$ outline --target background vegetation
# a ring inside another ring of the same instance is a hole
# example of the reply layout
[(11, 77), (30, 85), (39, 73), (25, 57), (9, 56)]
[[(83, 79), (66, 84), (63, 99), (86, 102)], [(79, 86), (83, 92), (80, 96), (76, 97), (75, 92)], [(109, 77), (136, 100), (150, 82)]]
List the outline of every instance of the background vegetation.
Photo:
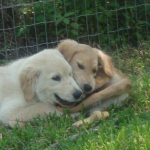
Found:
[(74, 39), (82, 43), (86, 43), (96, 47), (100, 46), (101, 47), (106, 50), (114, 50), (119, 47), (126, 47), (127, 45), (131, 45), (135, 47), (138, 47), (141, 41), (149, 39), (150, 29), (150, 2), (147, 0), (136, 0), (125, 1), (114, 0), (108, 1), (98, 0), (92, 1), (94, 0), (45, 0), (41, 1), (37, 0), (32, 1), (30, 0), (15, 0), (11, 1), (3, 1), (1, 6), (0, 29), (1, 34), (0, 39), (0, 47), (1, 55), (2, 59), (12, 59), (20, 57), (34, 53), (44, 48), (51, 47), (55, 47), (58, 42), (63, 39), (68, 38)]

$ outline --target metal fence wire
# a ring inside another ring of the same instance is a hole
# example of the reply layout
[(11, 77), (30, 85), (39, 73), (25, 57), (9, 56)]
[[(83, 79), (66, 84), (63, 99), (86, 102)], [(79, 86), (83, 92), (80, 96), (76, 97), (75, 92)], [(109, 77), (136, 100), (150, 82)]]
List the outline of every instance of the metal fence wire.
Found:
[(105, 49), (115, 49), (118, 47), (123, 47), (129, 45), (138, 46), (139, 42), (149, 39), (150, 31), (150, 0), (113, 0), (109, 1), (105, 0), (39, 0), (6, 0), (8, 1), (1, 0), (0, 7), (0, 58), (1, 62), (18, 58), (33, 54), (45, 48), (53, 48), (58, 44), (60, 40), (70, 38), (75, 40), (81, 43), (85, 43), (97, 47), (101, 47)]

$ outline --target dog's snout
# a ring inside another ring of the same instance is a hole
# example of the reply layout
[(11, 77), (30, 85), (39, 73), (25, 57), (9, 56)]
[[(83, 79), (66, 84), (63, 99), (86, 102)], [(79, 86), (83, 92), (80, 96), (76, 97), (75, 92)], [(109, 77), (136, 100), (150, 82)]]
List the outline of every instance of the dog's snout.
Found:
[(76, 99), (79, 99), (81, 97), (82, 93), (82, 91), (78, 90), (77, 91), (73, 93), (73, 97)]
[(92, 90), (92, 86), (88, 84), (84, 84), (84, 89), (86, 92), (90, 92)]

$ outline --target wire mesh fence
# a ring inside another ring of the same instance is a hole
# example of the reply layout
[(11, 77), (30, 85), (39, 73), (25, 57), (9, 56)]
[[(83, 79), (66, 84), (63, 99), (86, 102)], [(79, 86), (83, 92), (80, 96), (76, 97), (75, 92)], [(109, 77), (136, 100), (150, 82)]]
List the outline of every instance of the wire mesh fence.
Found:
[(96, 47), (100, 46), (105, 49), (114, 49), (117, 47), (123, 47), (130, 44), (134, 46), (138, 46), (139, 42), (143, 40), (148, 40), (150, 33), (150, 0), (122, 0), (124, 1), (114, 0), (109, 1), (107, 0), (63, 0), (9, 0), (5, 1), (1, 0), (0, 7), (0, 58), (1, 62), (18, 58), (33, 54), (45, 48), (52, 48), (56, 46), (60, 40), (70, 38), (75, 40), (79, 42), (89, 44)]

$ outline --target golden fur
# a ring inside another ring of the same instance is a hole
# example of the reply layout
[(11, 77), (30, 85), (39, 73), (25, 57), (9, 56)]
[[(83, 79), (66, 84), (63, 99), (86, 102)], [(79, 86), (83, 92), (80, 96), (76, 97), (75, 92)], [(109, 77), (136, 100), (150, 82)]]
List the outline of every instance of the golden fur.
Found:
[[(73, 76), (75, 80), (83, 92), (87, 93), (84, 88), (84, 85), (87, 84), (91, 86), (92, 88), (90, 92), (94, 90), (95, 86), (95, 82), (96, 72), (98, 70), (98, 58), (94, 49), (93, 49), (89, 46), (84, 44), (80, 44), (75, 41), (71, 40), (65, 40), (59, 44), (57, 48), (63, 55), (67, 61), (68, 61), (72, 68), (73, 74)], [(79, 65), (84, 66), (84, 69), (79, 69)], [(95, 72), (93, 72), (94, 70)]]
[[(58, 48), (63, 55), (70, 64), (72, 66), (74, 78), (77, 83), (82, 90), (84, 90), (82, 86), (86, 83), (88, 83), (92, 85), (92, 90), (89, 92), (93, 94), (91, 94), (81, 103), (74, 107), (69, 109), (72, 112), (78, 112), (84, 107), (89, 107), (89, 109), (91, 113), (90, 117), (87, 118), (83, 121), (90, 123), (91, 123), (95, 120), (99, 120), (103, 117), (105, 118), (109, 116), (109, 113), (105, 111), (113, 102), (116, 105), (121, 105), (123, 101), (127, 98), (132, 89), (132, 82), (120, 71), (116, 69), (113, 65), (111, 61), (111, 58), (102, 51), (84, 44), (80, 44), (72, 40), (66, 40), (59, 44)], [(83, 122), (81, 120), (77, 122), (74, 125), (78, 127), (83, 125)], [(81, 62), (83, 65), (85, 69), (82, 69), (82, 70), (78, 67), (77, 62)], [(94, 75), (92, 71), (94, 67), (95, 70), (96, 68), (96, 72)], [(58, 107), (58, 109), (62, 111), (63, 109), (64, 108)], [(88, 93), (84, 91), (84, 94), (90, 94)], [(98, 91), (93, 93), (92, 92), (96, 90)], [(99, 103), (101, 103), (101, 107), (100, 105)], [(103, 116), (102, 114), (103, 111)]]

